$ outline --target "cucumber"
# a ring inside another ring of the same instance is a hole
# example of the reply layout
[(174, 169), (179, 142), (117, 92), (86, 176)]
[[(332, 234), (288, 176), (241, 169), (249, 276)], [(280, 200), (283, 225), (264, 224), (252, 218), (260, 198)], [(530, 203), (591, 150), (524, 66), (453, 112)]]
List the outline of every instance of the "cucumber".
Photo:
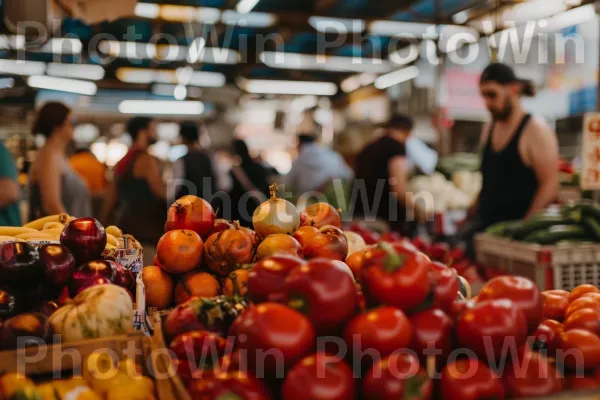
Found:
[(600, 224), (596, 218), (589, 216), (585, 216), (587, 217), (582, 218), (582, 224), (596, 241), (600, 241)]
[(526, 242), (542, 244), (543, 245), (551, 245), (563, 240), (586, 239), (589, 237), (585, 227), (578, 225), (555, 225), (546, 229), (538, 230), (527, 235), (524, 239)]
[(579, 207), (584, 217), (592, 217), (599, 221), (600, 221), (600, 206), (591, 204), (580, 204)]
[(522, 221), (518, 220), (512, 221), (505, 221), (498, 223), (492, 225), (485, 230), (485, 233), (491, 234), (497, 236), (508, 237), (512, 237), (514, 230), (521, 226)]
[(556, 216), (540, 215), (532, 217), (528, 220), (523, 222), (520, 227), (514, 230), (513, 234), (513, 238), (518, 240), (526, 238), (529, 235), (534, 232), (550, 228), (551, 227), (556, 226), (573, 225), (577, 223), (577, 219), (568, 217)]

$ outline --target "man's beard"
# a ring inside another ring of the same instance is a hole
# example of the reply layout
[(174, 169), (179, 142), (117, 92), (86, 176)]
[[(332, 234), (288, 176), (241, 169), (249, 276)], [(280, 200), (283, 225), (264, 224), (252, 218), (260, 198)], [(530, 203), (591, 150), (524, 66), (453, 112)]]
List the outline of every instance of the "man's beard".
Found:
[(509, 118), (512, 113), (513, 107), (510, 101), (506, 101), (505, 106), (502, 110), (490, 110), (490, 112), (495, 120), (501, 121), (505, 121)]

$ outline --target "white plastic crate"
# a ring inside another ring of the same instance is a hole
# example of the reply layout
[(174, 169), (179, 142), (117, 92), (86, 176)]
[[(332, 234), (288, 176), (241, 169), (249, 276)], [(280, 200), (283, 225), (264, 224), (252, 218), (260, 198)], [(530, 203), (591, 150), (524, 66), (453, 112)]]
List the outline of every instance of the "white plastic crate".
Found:
[(536, 282), (541, 290), (562, 289), (569, 291), (581, 284), (587, 283), (600, 286), (600, 244), (566, 244), (551, 246), (544, 246), (516, 241), (487, 234), (480, 234), (475, 237), (477, 261), (483, 265), (496, 268), (508, 274), (524, 276)]

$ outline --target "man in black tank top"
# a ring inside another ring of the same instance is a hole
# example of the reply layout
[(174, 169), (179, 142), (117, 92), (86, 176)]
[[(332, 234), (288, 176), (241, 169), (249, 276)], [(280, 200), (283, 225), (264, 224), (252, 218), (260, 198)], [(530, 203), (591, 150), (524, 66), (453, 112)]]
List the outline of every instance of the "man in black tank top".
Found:
[(497, 222), (527, 218), (549, 205), (556, 197), (559, 185), (558, 172), (558, 162), (559, 158), (557, 138), (548, 125), (524, 112), (520, 100), (520, 96), (534, 96), (534, 91), (531, 83), (517, 78), (514, 72), (509, 66), (498, 63), (492, 63), (484, 70), (480, 79), (480, 91), (492, 116), (492, 123), (485, 128), (482, 137), (482, 161), (481, 170), (483, 177), (482, 191), (474, 208), (478, 217), (479, 229), (483, 229)]

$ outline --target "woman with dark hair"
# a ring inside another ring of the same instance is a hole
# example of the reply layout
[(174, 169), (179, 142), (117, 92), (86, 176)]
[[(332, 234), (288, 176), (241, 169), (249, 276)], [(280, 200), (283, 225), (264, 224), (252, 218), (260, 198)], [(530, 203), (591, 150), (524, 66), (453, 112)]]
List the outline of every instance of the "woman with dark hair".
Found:
[(265, 168), (251, 157), (248, 147), (244, 141), (238, 139), (233, 142), (233, 155), (238, 157), (238, 162), (231, 170), (232, 183), (233, 185), (230, 192), (231, 206), (231, 218), (234, 220), (239, 220), (242, 225), (247, 226), (251, 226), (251, 219), (255, 209), (265, 200), (269, 192), (268, 172)]
[(86, 217), (92, 215), (90, 196), (86, 184), (76, 172), (71, 168), (66, 155), (66, 151), (73, 138), (72, 112), (67, 106), (57, 102), (48, 102), (39, 111), (31, 133), (43, 135), (45, 139), (43, 147), (38, 150), (36, 159), (31, 167), (29, 175), (30, 189), (30, 206), (29, 219), (33, 220), (48, 215), (64, 213), (78, 217)]

